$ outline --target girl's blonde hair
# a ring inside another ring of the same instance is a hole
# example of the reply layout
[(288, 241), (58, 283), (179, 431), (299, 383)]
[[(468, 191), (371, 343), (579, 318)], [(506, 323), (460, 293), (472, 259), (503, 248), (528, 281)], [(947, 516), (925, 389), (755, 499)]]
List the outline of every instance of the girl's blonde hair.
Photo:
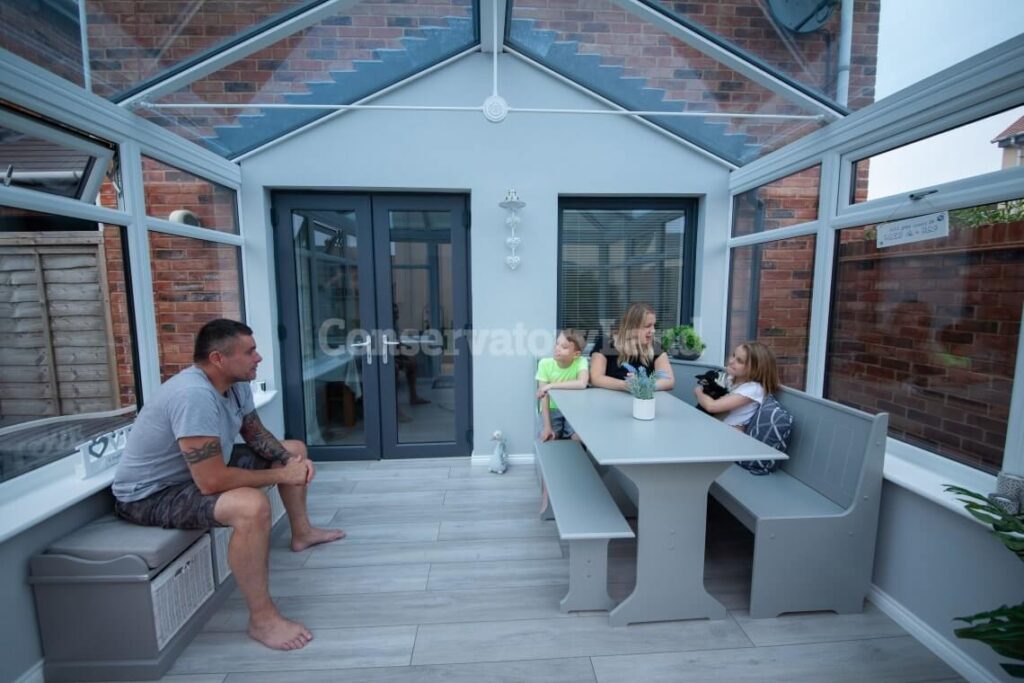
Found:
[(755, 341), (747, 341), (738, 345), (747, 351), (748, 380), (760, 383), (764, 389), (766, 393), (772, 394), (776, 393), (781, 385), (776, 357), (771, 349), (763, 343)]
[(645, 319), (648, 314), (656, 314), (654, 310), (650, 305), (640, 302), (634, 302), (627, 308), (620, 321), (614, 340), (615, 346), (619, 354), (619, 364), (626, 363), (649, 366), (654, 357), (653, 345), (642, 346), (637, 337), (637, 333), (644, 325)]

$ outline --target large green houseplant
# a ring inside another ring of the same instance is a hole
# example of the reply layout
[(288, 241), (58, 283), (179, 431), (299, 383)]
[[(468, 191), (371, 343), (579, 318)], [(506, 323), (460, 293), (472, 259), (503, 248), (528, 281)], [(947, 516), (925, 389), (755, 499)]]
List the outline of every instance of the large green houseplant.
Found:
[(700, 336), (692, 325), (678, 325), (664, 331), (661, 338), (662, 347), (671, 356), (687, 360), (695, 360), (700, 357), (704, 349), (705, 345)]
[[(995, 609), (956, 619), (970, 625), (954, 630), (955, 635), (960, 638), (977, 640), (987, 645), (1000, 655), (1024, 663), (1024, 602), (1014, 606), (1003, 605)], [(958, 500), (963, 503), (968, 513), (981, 522), (992, 527), (992, 533), (1020, 560), (1024, 561), (1024, 515), (1009, 513), (981, 494), (956, 486), (945, 486), (946, 491), (961, 496)], [(1013, 678), (1024, 678), (1024, 664), (1004, 662), (1000, 666)]]

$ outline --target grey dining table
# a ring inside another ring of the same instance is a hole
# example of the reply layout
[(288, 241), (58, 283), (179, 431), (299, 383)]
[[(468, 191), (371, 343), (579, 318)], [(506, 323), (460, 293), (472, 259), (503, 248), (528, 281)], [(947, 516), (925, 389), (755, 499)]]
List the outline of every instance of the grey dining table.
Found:
[(551, 390), (561, 411), (599, 464), (617, 468), (636, 485), (638, 514), (636, 584), (632, 593), (608, 614), (611, 625), (702, 618), (725, 618), (727, 609), (706, 591), (703, 583), (707, 496), (710, 484), (736, 460), (783, 459), (787, 456), (665, 392), (656, 392), (656, 419), (645, 421), (632, 418), (632, 397), (628, 393), (596, 388), (581, 390)]

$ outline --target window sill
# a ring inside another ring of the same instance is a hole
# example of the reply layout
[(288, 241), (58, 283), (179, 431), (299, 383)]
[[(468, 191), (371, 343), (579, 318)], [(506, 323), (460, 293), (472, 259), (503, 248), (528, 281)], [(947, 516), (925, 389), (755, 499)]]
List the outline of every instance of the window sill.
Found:
[(954, 485), (969, 489), (985, 495), (995, 490), (997, 484), (995, 476), (890, 438), (888, 442), (884, 466), (884, 479), (901, 487), (984, 527), (989, 528), (970, 515), (956, 496), (945, 491), (943, 486)]
[[(36, 525), (110, 486), (114, 475), (113, 467), (88, 478), (82, 478), (78, 470), (80, 457), (74, 454), (27, 473), (0, 485), (0, 543)], [(269, 404), (277, 395), (277, 391), (255, 392), (253, 398), (257, 409)]]

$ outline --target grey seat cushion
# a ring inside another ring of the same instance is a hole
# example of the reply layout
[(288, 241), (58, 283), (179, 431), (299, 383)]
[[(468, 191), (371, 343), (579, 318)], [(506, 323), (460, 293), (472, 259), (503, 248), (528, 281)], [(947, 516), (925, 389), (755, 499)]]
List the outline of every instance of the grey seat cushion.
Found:
[(96, 520), (54, 542), (46, 551), (50, 554), (64, 554), (91, 561), (106, 561), (127, 555), (135, 555), (141, 558), (150, 569), (159, 569), (167, 565), (206, 532), (202, 530), (180, 530), (141, 526), (124, 521), (111, 514)]

